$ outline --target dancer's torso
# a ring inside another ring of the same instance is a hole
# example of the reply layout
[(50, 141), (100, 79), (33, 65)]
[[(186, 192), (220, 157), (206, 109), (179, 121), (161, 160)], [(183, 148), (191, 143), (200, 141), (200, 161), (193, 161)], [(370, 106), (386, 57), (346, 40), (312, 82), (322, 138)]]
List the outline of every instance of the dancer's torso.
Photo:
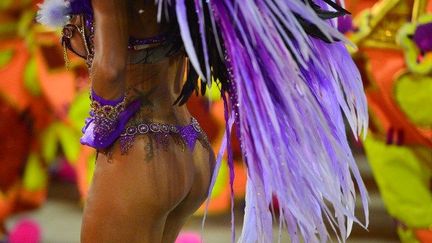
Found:
[(166, 147), (166, 141), (172, 141), (166, 137), (172, 137), (185, 148), (194, 149), (194, 144), (198, 141), (210, 151), (210, 146), (204, 133), (199, 126), (196, 120), (192, 118), (186, 106), (173, 105), (180, 94), (184, 82), (186, 63), (185, 54), (181, 46), (181, 40), (179, 36), (172, 33), (166, 25), (157, 23), (157, 7), (152, 3), (135, 2), (130, 4), (129, 13), (129, 32), (135, 41), (129, 41), (129, 55), (126, 76), (126, 96), (128, 100), (141, 99), (141, 109), (131, 118), (120, 139), (124, 146), (128, 147), (135, 136), (143, 135), (155, 135), (158, 140), (163, 139)]
[[(129, 61), (126, 78), (127, 80), (127, 97), (133, 99), (140, 98), (144, 101), (140, 113), (141, 114), (152, 120), (170, 123), (187, 124), (190, 119), (190, 115), (187, 111), (186, 107), (173, 106), (174, 101), (180, 93), (183, 81), (182, 70), (181, 70), (185, 57), (182, 51), (177, 51), (173, 56), (157, 53), (159, 49), (167, 49), (161, 45), (166, 42), (170, 43), (174, 41), (169, 39), (157, 42), (154, 47), (137, 50), (133, 47), (129, 49), (129, 59), (134, 59)], [(157, 23), (157, 8), (152, 1), (129, 1), (128, 22), (130, 35), (137, 39), (146, 40), (162, 36), (163, 39), (167, 31), (166, 25)], [(147, 60), (143, 60), (142, 56), (150, 51), (156, 52), (157, 57)], [(133, 43), (128, 44), (133, 46)]]

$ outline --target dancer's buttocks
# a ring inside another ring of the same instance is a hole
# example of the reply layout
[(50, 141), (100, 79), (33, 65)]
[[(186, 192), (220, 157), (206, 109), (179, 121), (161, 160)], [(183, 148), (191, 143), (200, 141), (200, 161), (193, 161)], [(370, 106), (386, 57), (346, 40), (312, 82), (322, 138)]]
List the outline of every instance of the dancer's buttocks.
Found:
[[(112, 155), (100, 154), (97, 160), (93, 183), (87, 201), (85, 217), (83, 223), (87, 232), (83, 232), (83, 240), (87, 236), (91, 236), (87, 242), (96, 242), (91, 239), (97, 239), (101, 242), (174, 242), (175, 238), (185, 221), (203, 202), (207, 194), (214, 162), (213, 154), (200, 143), (196, 144), (194, 150), (188, 150), (177, 144), (171, 143), (163, 149), (149, 146), (152, 142), (151, 136), (138, 136), (127, 154), (122, 154), (120, 146), (116, 143), (112, 149)], [(95, 236), (99, 231), (100, 235)], [(152, 149), (151, 154), (148, 149)]]
[[(187, 219), (204, 201), (207, 195), (214, 164), (214, 157), (213, 153), (202, 139), (195, 140), (196, 144), (190, 147), (182, 137), (163, 131), (162, 125), (156, 128), (157, 123), (153, 123), (153, 134), (149, 133), (135, 134), (132, 145), (128, 148), (127, 153), (123, 153), (121, 143), (116, 141), (109, 154), (100, 153), (97, 159), (93, 182), (89, 194), (84, 216), (82, 238), (84, 242), (113, 242), (174, 242), (176, 236)], [(192, 133), (200, 134), (192, 123), (184, 127), (190, 128)]]

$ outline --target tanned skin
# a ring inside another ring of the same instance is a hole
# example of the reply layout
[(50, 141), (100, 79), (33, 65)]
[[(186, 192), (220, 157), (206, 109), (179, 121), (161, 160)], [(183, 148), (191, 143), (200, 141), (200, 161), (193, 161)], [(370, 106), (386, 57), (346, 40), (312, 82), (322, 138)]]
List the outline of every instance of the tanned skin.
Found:
[[(198, 141), (193, 152), (171, 141), (166, 148), (157, 148), (148, 136), (138, 136), (133, 145), (126, 155), (121, 155), (118, 142), (106, 153), (102, 152), (98, 155), (93, 180), (85, 206), (81, 234), (81, 242), (87, 243), (132, 242), (154, 243), (161, 242), (165, 243), (174, 242), (184, 223), (203, 202), (207, 194), (214, 165), (214, 155)], [(185, 56), (181, 53), (155, 64), (144, 64), (128, 65), (127, 60), (128, 55), (127, 44), (129, 36), (142, 38), (155, 36), (163, 32), (164, 26), (156, 22), (156, 8), (152, 1), (136, 0), (92, 0), (96, 23), (95, 42), (95, 56), (91, 71), (92, 86), (98, 95), (106, 99), (116, 99), (126, 91), (130, 97), (141, 98), (144, 106), (139, 115), (145, 119), (157, 122), (184, 125), (189, 124), (191, 117), (185, 105), (181, 107), (172, 105), (179, 94), (182, 86), (185, 67)]]

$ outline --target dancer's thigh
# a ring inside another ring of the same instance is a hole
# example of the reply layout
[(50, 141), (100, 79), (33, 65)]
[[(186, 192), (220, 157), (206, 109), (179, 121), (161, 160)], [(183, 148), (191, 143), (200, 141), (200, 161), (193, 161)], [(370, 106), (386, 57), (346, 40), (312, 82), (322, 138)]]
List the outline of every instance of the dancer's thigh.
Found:
[[(183, 151), (181, 146), (173, 144), (165, 148), (156, 148), (155, 144), (148, 146), (152, 141), (147, 137), (143, 136), (136, 139), (133, 146), (126, 155), (121, 155), (118, 145), (114, 146), (111, 161), (105, 154), (99, 154), (97, 161), (93, 181), (85, 207), (82, 230), (82, 242), (161, 242), (165, 221), (168, 214), (174, 208), (184, 199), (190, 190), (194, 177), (194, 168), (189, 150)], [(154, 147), (149, 151), (150, 147)]]

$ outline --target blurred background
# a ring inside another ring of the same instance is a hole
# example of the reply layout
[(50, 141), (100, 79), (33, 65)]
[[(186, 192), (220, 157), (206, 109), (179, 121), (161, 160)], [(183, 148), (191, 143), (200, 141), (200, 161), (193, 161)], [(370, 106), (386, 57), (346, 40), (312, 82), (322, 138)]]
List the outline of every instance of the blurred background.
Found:
[[(37, 0), (0, 0), (0, 242), (32, 243), (37, 242), (60, 243), (79, 242), (82, 208), (92, 176), (96, 152), (79, 144), (81, 128), (89, 110), (88, 92), (89, 84), (86, 67), (83, 61), (65, 53), (59, 42), (59, 33), (44, 28), (34, 22)], [(346, 7), (353, 15), (339, 19), (339, 27), (358, 48), (349, 48), (362, 74), (370, 109), (370, 130), (366, 141), (358, 142), (350, 138), (357, 161), (370, 194), (370, 225), (368, 230), (355, 226), (349, 242), (432, 242), (432, 197), (431, 193), (432, 151), (432, 0), (346, 0)], [(228, 169), (223, 166), (213, 193), (204, 234), (204, 242), (230, 242), (230, 198)], [(216, 92), (210, 92), (206, 97), (195, 97), (187, 104), (208, 134), (213, 146), (217, 150), (224, 132), (223, 106)], [(236, 163), (235, 208), (237, 231), (241, 229), (246, 177), (237, 143), (235, 151)], [(187, 224), (177, 242), (199, 242), (203, 211), (201, 208)], [(66, 69), (64, 59), (65, 54), (69, 56), (70, 63)], [(288, 235), (283, 235), (282, 242), (289, 242)], [(359, 209), (358, 214), (361, 220), (363, 215)]]

